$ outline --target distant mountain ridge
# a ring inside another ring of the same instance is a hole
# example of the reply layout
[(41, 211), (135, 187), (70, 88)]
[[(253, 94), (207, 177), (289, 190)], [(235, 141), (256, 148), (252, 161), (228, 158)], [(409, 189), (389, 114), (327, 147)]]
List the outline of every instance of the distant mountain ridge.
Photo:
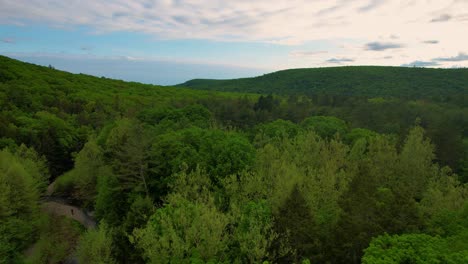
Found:
[(373, 66), (348, 66), (340, 67), (293, 69), (280, 71), (253, 78), (246, 78), (227, 80), (196, 79), (188, 81), (178, 86), (201, 90), (211, 90), (237, 92), (262, 93), (267, 94), (271, 93), (288, 95), (295, 94), (303, 94), (307, 95), (324, 94), (375, 97), (381, 96), (386, 97), (425, 98), (461, 95), (466, 96), (468, 92), (468, 69), (443, 69)]

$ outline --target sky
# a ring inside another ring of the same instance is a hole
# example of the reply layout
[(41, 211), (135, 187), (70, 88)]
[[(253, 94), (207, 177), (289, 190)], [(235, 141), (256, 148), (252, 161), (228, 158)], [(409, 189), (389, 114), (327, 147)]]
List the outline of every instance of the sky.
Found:
[(0, 0), (0, 54), (21, 60), (43, 65), (51, 65), (58, 69), (74, 72), (147, 83), (167, 85), (181, 83), (192, 78), (208, 78), (223, 79), (255, 76), (282, 69), (297, 68), (363, 65), (405, 66), (450, 68), (468, 66), (468, 0), (232, 0), (59, 0)]

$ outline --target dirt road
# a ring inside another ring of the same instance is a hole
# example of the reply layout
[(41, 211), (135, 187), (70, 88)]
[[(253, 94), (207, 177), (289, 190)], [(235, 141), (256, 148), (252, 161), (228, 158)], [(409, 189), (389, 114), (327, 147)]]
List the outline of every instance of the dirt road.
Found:
[(59, 200), (47, 200), (42, 203), (42, 210), (48, 213), (60, 216), (64, 216), (75, 220), (79, 222), (88, 229), (96, 228), (96, 223), (92, 217), (78, 207), (63, 203)]

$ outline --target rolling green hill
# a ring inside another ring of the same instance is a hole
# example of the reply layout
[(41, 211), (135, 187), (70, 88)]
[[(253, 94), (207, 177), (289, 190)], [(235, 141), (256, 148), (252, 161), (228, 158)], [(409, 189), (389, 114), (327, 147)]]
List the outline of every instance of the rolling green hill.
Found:
[[(141, 105), (163, 105), (170, 101), (178, 100), (197, 99), (207, 97), (218, 96), (225, 97), (240, 96), (236, 94), (196, 91), (188, 89), (175, 89), (172, 87), (168, 87), (138, 83), (93, 76), (84, 74), (74, 74), (67, 72), (23, 62), (0, 55), (0, 103), (5, 98), (9, 98), (11, 103), (16, 103), (23, 108), (30, 105), (32, 100), (36, 95), (40, 97), (46, 97), (51, 100), (55, 97), (59, 101), (63, 97), (77, 101), (94, 101), (105, 104), (110, 103), (117, 97), (121, 99), (125, 96), (124, 104)], [(15, 100), (18, 99), (18, 102), (11, 102), (11, 99)]]
[(153, 111), (161, 111), (196, 104), (201, 100), (222, 101), (242, 97), (255, 98), (256, 96), (234, 93), (224, 93), (213, 91), (199, 91), (116, 80), (105, 78), (100, 78), (83, 74), (75, 74), (19, 61), (0, 55), (0, 148), (7, 146), (24, 144), (32, 146), (47, 158), (52, 175), (57, 176), (72, 167), (72, 153), (80, 149), (93, 129), (99, 129), (116, 119), (124, 117), (136, 117), (142, 110)]
[(468, 94), (468, 69), (438, 69), (372, 66), (358, 66), (356, 67), (341, 67), (298, 69), (285, 70), (263, 75), (258, 77), (227, 80), (194, 79), (179, 85), (185, 87), (202, 90), (210, 90), (240, 92), (287, 94), (302, 94), (309, 95), (322, 94), (362, 96), (371, 97), (385, 96), (404, 98), (434, 98), (464, 94)]

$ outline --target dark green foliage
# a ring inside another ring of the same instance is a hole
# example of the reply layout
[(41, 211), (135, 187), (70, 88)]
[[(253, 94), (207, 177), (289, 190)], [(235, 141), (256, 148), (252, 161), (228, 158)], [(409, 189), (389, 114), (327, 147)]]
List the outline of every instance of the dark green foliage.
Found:
[(58, 178), (55, 182), (54, 190), (56, 194), (71, 194), (74, 200), (85, 202), (85, 205), (89, 205), (93, 203), (97, 192), (96, 188), (97, 182), (99, 176), (105, 175), (106, 169), (104, 166), (104, 157), (101, 149), (97, 144), (95, 139), (92, 139), (86, 143), (81, 151), (76, 155), (74, 168), (70, 171)]
[(278, 106), (279, 102), (273, 98), (273, 97), (271, 94), (265, 97), (263, 96), (260, 96), (257, 102), (257, 103), (254, 104), (254, 110), (257, 111), (266, 111), (271, 112), (274, 108)]
[(269, 142), (277, 142), (287, 138), (291, 139), (297, 136), (301, 132), (301, 127), (294, 123), (293, 122), (279, 119), (272, 122), (261, 124), (255, 127), (255, 135), (254, 141), (257, 145), (262, 146)]
[(158, 130), (161, 132), (165, 132), (171, 130), (176, 130), (191, 127), (189, 126), (194, 126), (202, 128), (209, 128), (214, 122), (212, 114), (209, 110), (202, 106), (198, 105), (190, 105), (181, 109), (152, 109), (141, 112), (139, 116), (140, 119), (148, 124), (157, 125)]
[(22, 129), (19, 131), (23, 142), (34, 147), (37, 151), (45, 156), (49, 163), (49, 168), (52, 176), (54, 177), (72, 168), (71, 159), (71, 153), (77, 149), (77, 144), (78, 136), (77, 131), (73, 129), (67, 122), (53, 114), (48, 112), (41, 111), (36, 113), (32, 119), (25, 118), (19, 120)]
[(194, 170), (198, 164), (206, 169), (208, 174), (215, 180), (233, 174), (238, 173), (252, 165), (254, 160), (254, 149), (248, 140), (241, 135), (234, 132), (226, 132), (219, 130), (206, 130), (194, 127), (189, 129), (181, 130), (176, 132), (164, 134), (158, 137), (152, 145), (150, 168), (156, 177), (151, 179), (164, 182), (171, 175), (180, 171), (185, 165), (189, 171)]
[(307, 205), (307, 203), (297, 186), (295, 186), (292, 192), (278, 212), (278, 215), (275, 220), (274, 228), (279, 235), (278, 241), (276, 243), (280, 245), (285, 244), (292, 249), (290, 254), (280, 258), (277, 262), (288, 263), (297, 263), (302, 259), (312, 257), (318, 247), (318, 238), (314, 236), (317, 227), (312, 220), (313, 218)]
[(77, 222), (63, 217), (51, 216), (43, 216), (41, 224), (39, 238), (33, 246), (31, 255), (26, 258), (26, 263), (44, 263), (57, 264), (66, 262), (72, 257), (80, 235), (83, 231), (83, 227)]
[(326, 95), (355, 96), (365, 96), (374, 97), (385, 96), (409, 98), (436, 98), (442, 100), (449, 97), (454, 99), (458, 95), (466, 96), (466, 84), (468, 80), (468, 69), (437, 69), (394, 67), (362, 66), (358, 67), (338, 67), (303, 69), (286, 70), (264, 75), (259, 77), (230, 80), (208, 80), (198, 79), (189, 81), (179, 86), (200, 89), (239, 92), (248, 92), (268, 94), (272, 93), (281, 94), (301, 94), (321, 96)]

